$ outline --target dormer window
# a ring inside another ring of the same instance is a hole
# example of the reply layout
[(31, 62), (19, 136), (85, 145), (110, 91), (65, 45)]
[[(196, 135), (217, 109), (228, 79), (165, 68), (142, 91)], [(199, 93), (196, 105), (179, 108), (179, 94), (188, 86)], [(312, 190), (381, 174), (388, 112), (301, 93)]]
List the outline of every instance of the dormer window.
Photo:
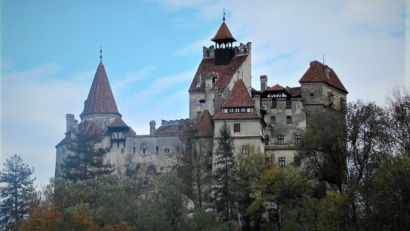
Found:
[(224, 113), (250, 113), (252, 112), (252, 108), (223, 108), (222, 111)]

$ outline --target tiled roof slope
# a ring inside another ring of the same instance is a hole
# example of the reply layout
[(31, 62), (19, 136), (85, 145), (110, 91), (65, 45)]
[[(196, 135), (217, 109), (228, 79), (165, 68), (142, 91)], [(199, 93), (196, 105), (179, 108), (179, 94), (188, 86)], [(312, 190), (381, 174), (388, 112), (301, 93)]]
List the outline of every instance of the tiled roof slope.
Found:
[(223, 40), (230, 41), (235, 42), (233, 41), (237, 41), (236, 40), (232, 35), (230, 31), (225, 22), (224, 20), (220, 27), (215, 36), (210, 40), (215, 42)]
[(222, 105), (222, 107), (253, 107), (253, 103), (251, 98), (242, 79), (238, 79), (229, 95), (228, 96), (226, 100)]
[(198, 130), (196, 134), (197, 137), (211, 137), (213, 136), (213, 132), (212, 119), (210, 114), (208, 110), (204, 110), (202, 114), (201, 118), (197, 126), (197, 130)]
[(110, 128), (128, 128), (128, 126), (121, 118), (117, 117), (112, 123), (107, 126)]
[(213, 117), (214, 120), (218, 120), (235, 119), (261, 119), (261, 116), (256, 112), (255, 108), (252, 108), (252, 113), (222, 113), (222, 111), (219, 111), (217, 115)]
[(197, 74), (195, 74), (194, 78), (189, 89), (189, 92), (196, 92), (205, 90), (205, 78), (206, 74), (214, 72), (218, 73), (219, 77), (213, 86), (214, 88), (223, 89), (228, 85), (233, 76), (237, 72), (239, 68), (245, 61), (248, 55), (242, 55), (240, 56), (234, 57), (228, 65), (215, 65), (215, 58), (207, 58), (202, 60), (200, 64), (196, 73), (200, 72), (201, 74), (201, 83), (199, 87), (197, 87), (197, 80), (198, 82)]
[(292, 97), (300, 97), (301, 95), (301, 87), (296, 87), (292, 88), (288, 88), (287, 90), (291, 93)]
[(324, 65), (318, 61), (311, 61), (310, 66), (306, 72), (299, 81), (300, 83), (317, 82), (324, 82), (346, 93), (348, 93), (348, 92), (345, 88), (332, 68), (329, 68), (329, 78), (327, 77), (325, 69), (325, 65)]
[(79, 132), (83, 132), (87, 133), (94, 134), (104, 135), (105, 133), (106, 132), (93, 121), (91, 120), (89, 121), (84, 121), (79, 123), (78, 126), (78, 130)]
[(270, 87), (267, 89), (265, 90), (268, 91), (276, 91), (287, 90), (280, 85), (278, 84), (274, 85), (276, 86)]
[(79, 116), (90, 114), (112, 114), (121, 115), (118, 110), (109, 82), (104, 66), (102, 62), (100, 62), (95, 75), (88, 97), (85, 103), (83, 113)]
[(129, 126), (129, 129), (127, 133), (127, 137), (137, 137), (137, 135), (135, 131)]
[(178, 133), (182, 130), (182, 126), (184, 125), (178, 124), (174, 125), (165, 125), (161, 126), (156, 130), (155, 134), (180, 134)]

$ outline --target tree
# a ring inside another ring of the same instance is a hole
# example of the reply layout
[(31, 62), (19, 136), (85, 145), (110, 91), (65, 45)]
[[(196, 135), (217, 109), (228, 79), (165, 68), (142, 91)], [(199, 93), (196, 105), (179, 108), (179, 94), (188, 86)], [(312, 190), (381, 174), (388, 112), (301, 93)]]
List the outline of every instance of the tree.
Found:
[(231, 131), (225, 120), (223, 124), (219, 130), (219, 134), (217, 138), (217, 146), (215, 152), (214, 168), (215, 168), (213, 175), (214, 182), (214, 186), (213, 190), (214, 194), (214, 201), (218, 211), (221, 212), (225, 212), (224, 219), (229, 221), (231, 218), (231, 205), (233, 201), (230, 194), (230, 186), (231, 172), (233, 169), (235, 164), (234, 159), (234, 142), (231, 136)]
[(315, 202), (311, 195), (313, 186), (312, 182), (303, 180), (298, 170), (290, 166), (285, 168), (277, 167), (273, 167), (266, 171), (260, 176), (260, 180), (255, 189), (256, 194), (257, 193), (261, 195), (251, 204), (247, 210), (247, 214), (263, 222), (268, 227), (275, 228), (272, 230), (312, 230), (314, 226), (315, 208)]
[(108, 163), (104, 163), (104, 155), (108, 152), (108, 148), (96, 148), (96, 144), (101, 142), (101, 134), (93, 133), (85, 131), (82, 131), (75, 134), (75, 137), (72, 142), (67, 148), (73, 153), (71, 155), (70, 153), (61, 165), (65, 178), (67, 178), (75, 181), (78, 180), (84, 180), (97, 178), (103, 175), (111, 174), (114, 170), (114, 165)]
[[(208, 167), (211, 163), (209, 161), (210, 156), (209, 153), (212, 153), (212, 139), (207, 138), (195, 137), (191, 137), (186, 140), (185, 145), (180, 154), (178, 158), (180, 166), (178, 168), (178, 172), (180, 176), (185, 176), (184, 179), (190, 179), (185, 182), (187, 188), (191, 188), (193, 189), (191, 193), (190, 198), (201, 208), (204, 200), (204, 196), (208, 193), (210, 182), (211, 184), (212, 176)], [(191, 191), (189, 189), (186, 191)]]
[(250, 216), (246, 215), (246, 210), (252, 203), (255, 199), (254, 189), (259, 180), (260, 175), (269, 169), (266, 161), (266, 157), (264, 153), (255, 153), (255, 148), (252, 144), (247, 144), (247, 150), (249, 150), (249, 154), (244, 154), (238, 155), (235, 159), (235, 165), (232, 172), (231, 185), (231, 194), (236, 202), (238, 202), (238, 210), (241, 215), (244, 222), (244, 227), (242, 227), (242, 230), (250, 230)]
[(33, 184), (35, 178), (31, 180), (31, 176), (34, 172), (34, 168), (30, 169), (28, 165), (24, 163), (21, 157), (16, 155), (16, 154), (9, 159), (7, 159), (3, 169), (0, 173), (0, 183), (6, 183), (5, 187), (1, 189), (0, 193), (2, 200), (0, 203), (0, 227), (4, 227), (11, 230), (17, 230), (20, 222), (23, 219), (28, 215), (30, 209), (29, 204), (30, 200), (35, 198), (35, 192)]

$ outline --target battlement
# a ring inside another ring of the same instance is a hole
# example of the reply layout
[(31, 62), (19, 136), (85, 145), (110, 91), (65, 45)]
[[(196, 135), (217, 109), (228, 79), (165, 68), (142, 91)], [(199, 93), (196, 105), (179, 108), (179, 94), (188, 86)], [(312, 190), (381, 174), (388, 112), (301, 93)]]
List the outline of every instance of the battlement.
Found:
[[(238, 46), (233, 47), (234, 52), (234, 56), (238, 56), (243, 55), (250, 54), (251, 52), (252, 43), (250, 42), (249, 41), (246, 45), (242, 43)], [(204, 46), (203, 49), (203, 58), (215, 58), (215, 49), (214, 45), (213, 45), (208, 48)], [(218, 48), (221, 49), (227, 49), (225, 48)]]
[(184, 124), (186, 124), (184, 123), (189, 121), (188, 117), (187, 119), (173, 120), (161, 120), (161, 126), (166, 125), (173, 125)]

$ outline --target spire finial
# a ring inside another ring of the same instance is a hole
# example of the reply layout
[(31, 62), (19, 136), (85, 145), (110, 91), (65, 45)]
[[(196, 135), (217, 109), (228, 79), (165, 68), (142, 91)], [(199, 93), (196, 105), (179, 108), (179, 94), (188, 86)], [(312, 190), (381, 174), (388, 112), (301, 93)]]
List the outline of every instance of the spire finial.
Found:
[(102, 62), (102, 56), (103, 58), (102, 53), (102, 47), (100, 45), (100, 62)]
[(225, 9), (223, 7), (223, 22), (225, 22)]

